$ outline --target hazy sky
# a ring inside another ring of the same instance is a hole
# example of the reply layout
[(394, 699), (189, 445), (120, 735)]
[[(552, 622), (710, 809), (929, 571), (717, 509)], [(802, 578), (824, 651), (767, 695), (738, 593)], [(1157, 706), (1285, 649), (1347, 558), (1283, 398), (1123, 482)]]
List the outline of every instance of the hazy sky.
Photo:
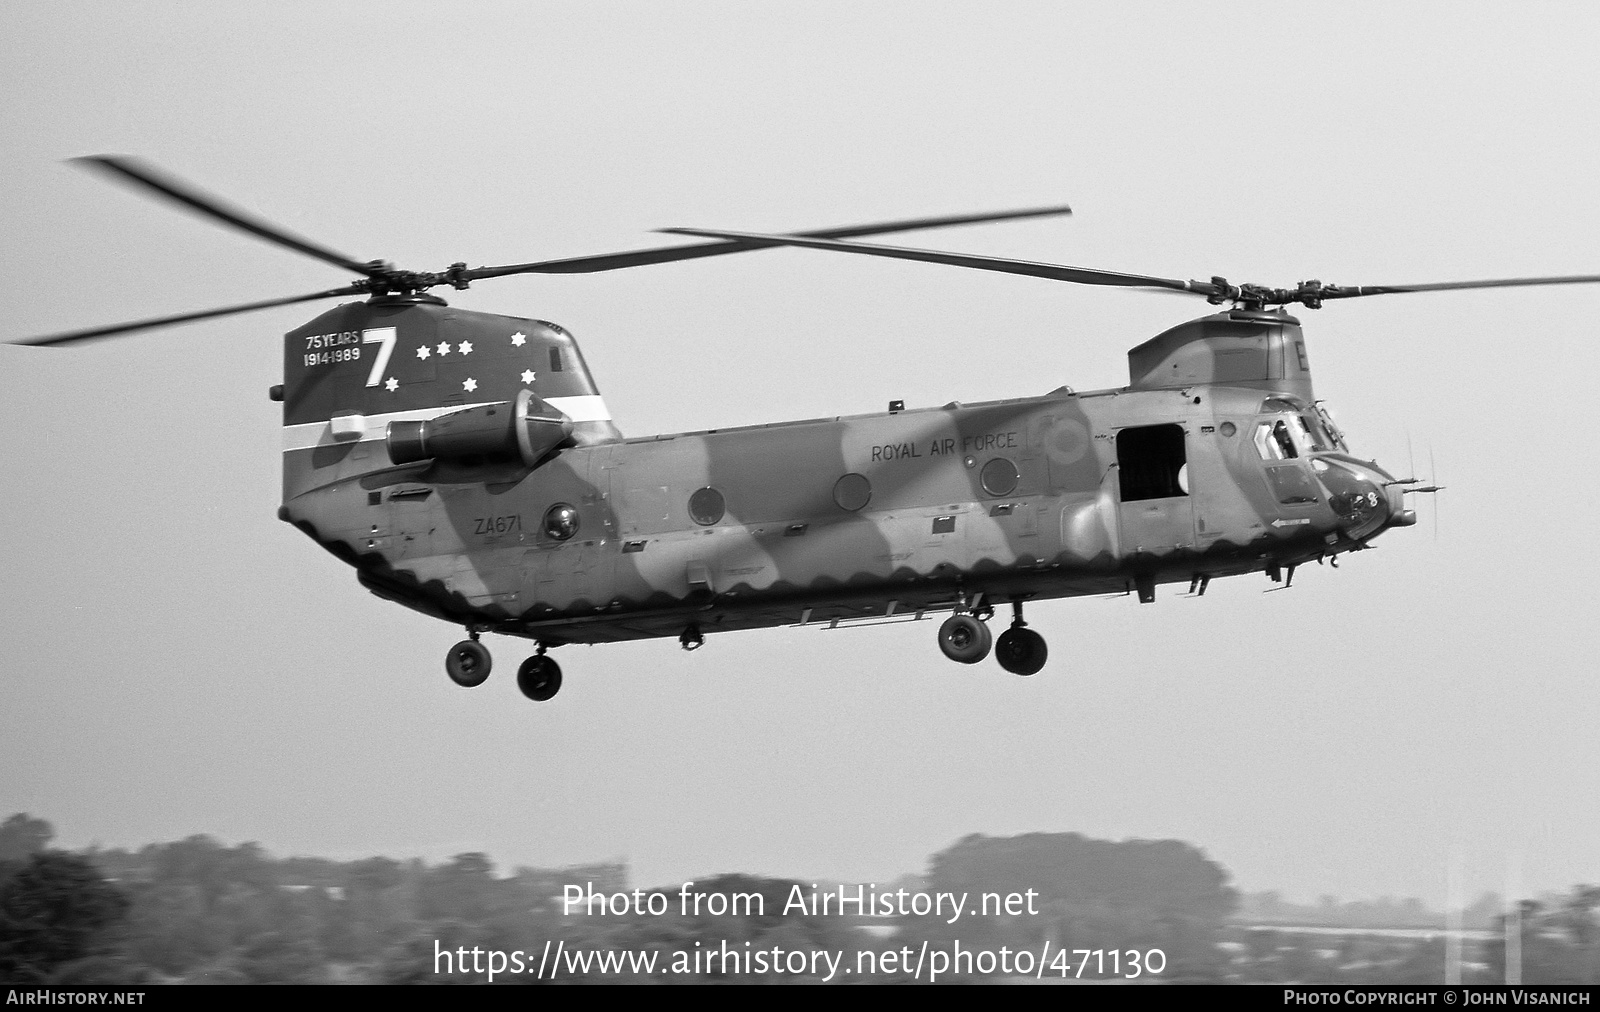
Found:
[[(1303, 313), (1316, 384), (1362, 454), (1405, 472), (1409, 436), (1419, 471), (1449, 486), (1433, 517), (1270, 595), (1261, 576), (1217, 582), (1204, 599), (1057, 601), (1029, 608), (1052, 660), (1031, 680), (943, 660), (930, 623), (848, 631), (782, 630), (715, 636), (695, 655), (668, 640), (558, 651), (567, 684), (552, 704), (525, 701), (511, 677), (528, 645), (495, 636), (496, 673), (472, 692), (447, 681), (441, 659), (460, 631), (368, 595), (350, 569), (277, 519), (281, 335), (320, 310), (292, 307), (75, 349), (0, 349), (0, 815), (22, 809), (55, 822), (64, 845), (137, 845), (202, 832), (290, 855), (488, 853), (507, 866), (627, 858), (644, 886), (727, 870), (886, 882), (967, 833), (1065, 832), (1194, 841), (1252, 890), (1442, 899), (1452, 853), (1472, 890), (1503, 889), (1511, 866), (1530, 891), (1600, 880), (1600, 640), (1588, 577), (1599, 568), (1593, 377), (1600, 372), (1600, 287), (1375, 297)], [(902, 243), (1179, 277), (1372, 284), (1600, 272), (1599, 10), (1593, 4), (500, 4), (91, 4), (9, 4), (0, 29), (0, 265), (13, 297), (2, 339), (316, 290), (346, 283), (339, 271), (148, 202), (61, 163), (79, 153), (137, 153), (331, 247), (425, 271), (666, 244), (660, 226), (785, 229), (1068, 201), (1076, 216), (897, 236)], [(1208, 307), (1198, 301), (804, 250), (780, 250), (602, 275), (494, 280), (450, 297), (457, 306), (553, 319), (575, 333), (623, 432), (633, 435), (1004, 397), (1126, 384), (1125, 350)]]

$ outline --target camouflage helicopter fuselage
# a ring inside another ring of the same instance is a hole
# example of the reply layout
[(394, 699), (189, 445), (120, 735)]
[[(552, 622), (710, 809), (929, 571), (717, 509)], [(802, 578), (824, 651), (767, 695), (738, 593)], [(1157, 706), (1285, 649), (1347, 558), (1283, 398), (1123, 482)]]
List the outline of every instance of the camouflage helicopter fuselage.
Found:
[(1268, 571), (1355, 549), (1384, 529), (1413, 521), (1392, 478), (1375, 464), (1354, 458), (1314, 400), (1300, 325), (1285, 312), (1234, 310), (1178, 326), (1130, 351), (1130, 386), (1080, 394), (1064, 387), (1044, 396), (627, 439), (618, 434), (571, 337), (552, 323), (450, 309), (434, 298), (413, 295), (342, 305), (286, 336), (284, 518), (354, 567), (372, 592), (453, 624), (533, 639), (546, 646), (980, 609), (1010, 602), (1134, 590), (1148, 602), (1158, 584)]

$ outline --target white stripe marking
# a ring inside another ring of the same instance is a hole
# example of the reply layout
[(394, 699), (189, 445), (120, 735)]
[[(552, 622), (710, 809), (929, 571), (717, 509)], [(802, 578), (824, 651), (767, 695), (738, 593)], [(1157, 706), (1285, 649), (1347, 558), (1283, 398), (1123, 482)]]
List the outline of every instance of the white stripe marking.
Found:
[[(363, 431), (360, 442), (385, 439), (388, 423), (392, 421), (426, 421), (451, 412), (494, 404), (508, 404), (512, 402), (500, 401), (434, 407), (368, 415), (363, 418)], [(546, 402), (576, 422), (612, 420), (609, 411), (600, 395), (580, 395), (576, 396), (545, 398)], [(283, 452), (310, 448), (335, 441), (331, 420), (285, 426), (283, 430)], [(339, 443), (350, 442), (347, 437)]]
[(600, 421), (609, 421), (612, 417), (600, 395), (582, 395), (578, 396), (556, 397), (543, 398), (547, 403), (561, 411), (575, 422)]
[[(493, 404), (508, 404), (502, 401), (436, 407), (384, 413), (364, 416), (364, 430), (361, 441), (379, 440), (385, 437), (388, 423), (392, 421), (426, 421), (450, 412)], [(331, 420), (284, 426), (283, 431), (283, 451), (303, 449), (334, 441)]]

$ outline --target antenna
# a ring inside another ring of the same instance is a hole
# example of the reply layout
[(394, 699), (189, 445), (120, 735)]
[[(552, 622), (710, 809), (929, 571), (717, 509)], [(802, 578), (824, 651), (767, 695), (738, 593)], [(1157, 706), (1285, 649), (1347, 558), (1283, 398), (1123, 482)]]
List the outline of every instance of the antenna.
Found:
[[(1429, 449), (1430, 469), (1430, 480), (1436, 492), (1444, 487), (1438, 485), (1437, 469), (1435, 464), (1433, 447), (1430, 441)], [(1436, 493), (1432, 501), (1434, 540), (1438, 541), (1440, 524), (1439, 517), (1439, 500)]]
[(1461, 856), (1453, 847), (1447, 865), (1446, 941), (1444, 978), (1447, 985), (1459, 985), (1461, 981), (1463, 907), (1461, 893)]

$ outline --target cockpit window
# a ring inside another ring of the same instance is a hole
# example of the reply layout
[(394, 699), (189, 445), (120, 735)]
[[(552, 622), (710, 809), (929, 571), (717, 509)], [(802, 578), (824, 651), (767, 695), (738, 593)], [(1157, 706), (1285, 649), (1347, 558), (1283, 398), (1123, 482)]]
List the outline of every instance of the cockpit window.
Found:
[(1318, 420), (1307, 415), (1302, 414), (1295, 417), (1304, 442), (1312, 452), (1326, 451), (1332, 448), (1332, 442)]
[(1299, 456), (1288, 426), (1285, 421), (1281, 420), (1263, 421), (1257, 425), (1254, 436), (1254, 442), (1260, 456), (1266, 460), (1281, 460), (1294, 459)]
[(1324, 430), (1330, 438), (1330, 444), (1333, 448), (1343, 452), (1349, 452), (1348, 447), (1345, 442), (1344, 435), (1327, 410), (1319, 403), (1315, 408), (1316, 416), (1321, 422)]

